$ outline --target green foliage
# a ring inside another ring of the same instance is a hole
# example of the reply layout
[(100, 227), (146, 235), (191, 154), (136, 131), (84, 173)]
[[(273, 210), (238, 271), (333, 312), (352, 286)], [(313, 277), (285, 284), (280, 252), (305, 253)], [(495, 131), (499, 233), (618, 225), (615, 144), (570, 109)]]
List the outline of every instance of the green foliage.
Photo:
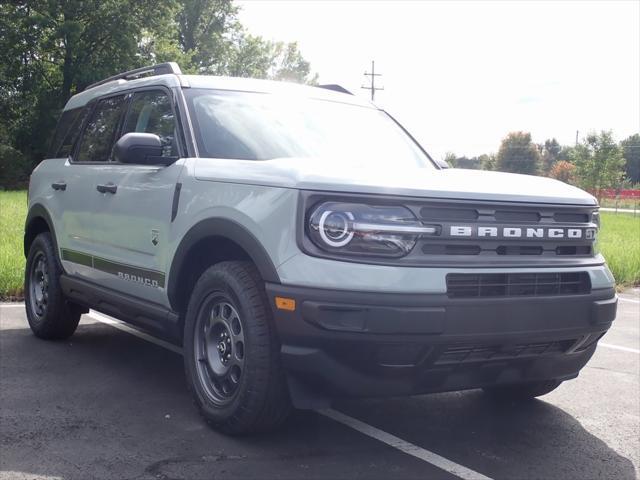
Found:
[(522, 132), (512, 132), (503, 140), (498, 153), (496, 161), (496, 170), (507, 172), (536, 175), (540, 170), (540, 154), (538, 148), (532, 142), (530, 133)]
[(453, 168), (457, 168), (481, 170), (493, 170), (495, 167), (495, 155), (489, 155), (485, 154), (475, 157), (468, 158), (467, 156), (458, 157), (452, 152), (448, 152), (445, 156), (444, 160)]
[(633, 184), (640, 183), (640, 134), (637, 133), (630, 136), (621, 142), (621, 146), (623, 150), (623, 156), (625, 160), (625, 168), (627, 179)]
[(576, 167), (576, 175), (580, 186), (584, 189), (594, 192), (604, 188), (616, 188), (620, 183), (624, 174), (624, 161), (621, 148), (614, 142), (611, 131), (603, 131), (599, 134), (591, 133), (579, 144), (575, 147), (572, 153), (572, 162)]
[(176, 60), (185, 73), (198, 73), (280, 79), (301, 82), (315, 82), (316, 77), (311, 75), (309, 63), (303, 59), (296, 43), (271, 42), (246, 33), (238, 19), (238, 7), (229, 0), (39, 0), (18, 0), (0, 3), (0, 154), (0, 187), (16, 186), (44, 156), (61, 109), (70, 97), (94, 82), (119, 72), (154, 63)]
[(550, 172), (554, 165), (558, 160), (562, 147), (554, 137), (553, 139), (547, 139), (543, 144), (539, 146), (539, 150), (541, 154), (541, 171), (546, 174)]

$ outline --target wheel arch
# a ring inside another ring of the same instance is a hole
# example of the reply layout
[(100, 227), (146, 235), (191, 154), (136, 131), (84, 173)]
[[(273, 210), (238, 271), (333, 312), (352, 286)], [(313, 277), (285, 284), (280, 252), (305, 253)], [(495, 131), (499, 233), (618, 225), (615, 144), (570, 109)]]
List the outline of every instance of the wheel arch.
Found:
[[(235, 221), (223, 218), (210, 218), (201, 221), (189, 229), (177, 248), (170, 267), (167, 288), (167, 294), (172, 309), (177, 312), (184, 312), (188, 299), (188, 290), (198, 275), (198, 271), (202, 271), (218, 261), (231, 260), (249, 260), (256, 266), (264, 281), (274, 283), (280, 283), (276, 268), (266, 250), (253, 233)], [(209, 254), (202, 258), (202, 253)]]
[(33, 204), (30, 208), (25, 221), (24, 237), (23, 242), (24, 256), (28, 256), (30, 247), (32, 243), (39, 234), (49, 230), (54, 244), (56, 256), (59, 256), (57, 241), (53, 222), (49, 213), (45, 207), (41, 204)]

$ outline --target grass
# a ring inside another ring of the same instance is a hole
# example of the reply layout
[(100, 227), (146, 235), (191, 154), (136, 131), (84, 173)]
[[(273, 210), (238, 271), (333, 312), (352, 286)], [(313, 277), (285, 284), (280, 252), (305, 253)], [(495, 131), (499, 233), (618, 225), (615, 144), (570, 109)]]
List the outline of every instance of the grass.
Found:
[(0, 191), (0, 299), (4, 300), (22, 297), (23, 283), (23, 276), (25, 261), (23, 250), (23, 239), (24, 225), (27, 209), (26, 191), (14, 191), (8, 192)]
[[(25, 261), (22, 247), (24, 223), (27, 208), (25, 191), (18, 191), (12, 192), (0, 191), (0, 300), (18, 299), (22, 296), (24, 267)], [(608, 264), (620, 286), (640, 285), (640, 217), (627, 214), (608, 212), (601, 212), (602, 228), (599, 239), (599, 248), (607, 259)]]
[(640, 284), (640, 215), (636, 215), (610, 212), (601, 212), (601, 230), (598, 242), (598, 246), (605, 257), (610, 268), (619, 286), (628, 286)]

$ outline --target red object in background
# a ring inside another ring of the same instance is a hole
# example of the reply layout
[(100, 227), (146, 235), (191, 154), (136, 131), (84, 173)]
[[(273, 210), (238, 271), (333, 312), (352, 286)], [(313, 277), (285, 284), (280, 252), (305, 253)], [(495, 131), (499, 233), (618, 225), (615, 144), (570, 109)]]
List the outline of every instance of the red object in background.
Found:
[(640, 190), (636, 190), (629, 189), (625, 190), (621, 190), (620, 193), (620, 198), (623, 199), (640, 199)]
[(622, 190), (610, 189), (601, 189), (598, 196), (597, 191), (594, 195), (600, 198), (614, 199), (618, 198), (624, 200), (640, 200), (640, 189), (626, 189)]

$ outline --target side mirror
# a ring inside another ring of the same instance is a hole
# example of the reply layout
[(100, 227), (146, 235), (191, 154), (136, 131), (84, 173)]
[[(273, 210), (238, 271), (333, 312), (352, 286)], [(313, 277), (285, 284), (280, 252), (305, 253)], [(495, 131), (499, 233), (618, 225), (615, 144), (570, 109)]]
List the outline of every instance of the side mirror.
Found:
[(162, 157), (162, 151), (163, 149), (161, 140), (158, 135), (147, 133), (127, 133), (120, 138), (116, 143), (114, 147), (114, 156), (117, 162), (128, 164), (157, 165), (167, 165), (177, 160), (173, 157)]

